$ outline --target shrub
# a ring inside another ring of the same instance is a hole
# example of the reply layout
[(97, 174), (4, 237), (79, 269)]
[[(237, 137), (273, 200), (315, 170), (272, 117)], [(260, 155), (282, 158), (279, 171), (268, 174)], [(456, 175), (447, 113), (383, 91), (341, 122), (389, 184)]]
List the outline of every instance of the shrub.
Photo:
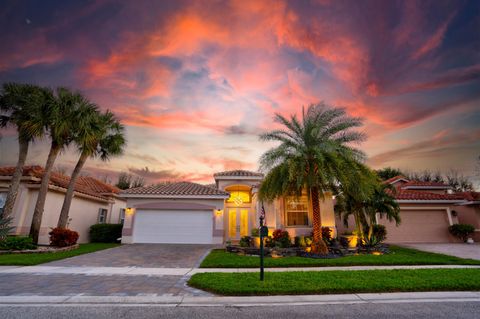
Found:
[(383, 225), (376, 224), (373, 226), (373, 230), (372, 234), (379, 242), (383, 242), (386, 239), (387, 235), (386, 227)]
[(306, 236), (305, 239), (305, 243), (307, 247), (311, 246), (311, 245), (313, 242), (313, 238), (310, 236)]
[(121, 238), (123, 225), (121, 224), (96, 224), (91, 226), (89, 231), (90, 237), (90, 241), (93, 242), (110, 243), (114, 243), (118, 242), (118, 239)]
[(259, 230), (259, 228), (252, 228), (251, 232), (251, 236), (254, 237), (260, 237)]
[(475, 227), (473, 225), (469, 224), (455, 224), (448, 227), (449, 231), (452, 235), (453, 235), (459, 238), (465, 242), (466, 242), (469, 236), (470, 235), (475, 231)]
[(20, 236), (7, 236), (4, 240), (0, 241), (0, 250), (25, 250), (34, 249), (37, 247), (36, 246), (33, 242), (32, 238), (28, 237)]
[(288, 232), (281, 229), (275, 229), (272, 234), (273, 240), (278, 240), (285, 237), (289, 237), (289, 236)]
[(340, 245), (344, 247), (345, 248), (347, 248), (349, 243), (349, 239), (346, 237), (344, 237), (349, 235), (344, 235), (346, 236), (341, 236), (339, 239)]
[(366, 251), (370, 251), (375, 249), (380, 246), (381, 242), (382, 242), (379, 238), (374, 235), (373, 234), (370, 238), (366, 237), (362, 242), (362, 246), (368, 250)]
[(271, 236), (267, 236), (269, 237), (265, 237), (265, 247), (267, 247), (271, 248), (275, 247), (275, 242)]
[(252, 244), (252, 238), (249, 236), (245, 236), (241, 237), (241, 238), (239, 243), (241, 247), (250, 247)]
[(329, 227), (322, 227), (321, 229), (322, 235), (322, 239), (328, 244), (330, 244), (332, 237), (331, 232), (332, 234), (332, 229)]
[(305, 236), (295, 236), (294, 239), (294, 246), (297, 247), (306, 247), (305, 238)]
[(53, 228), (51, 232), (49, 233), (50, 237), (50, 244), (53, 246), (60, 247), (64, 247), (71, 246), (76, 244), (79, 237), (79, 236), (78, 232), (65, 228)]
[(290, 236), (288, 232), (280, 229), (276, 229), (272, 234), (273, 240), (275, 242), (275, 246), (278, 246), (282, 248), (286, 248), (291, 246), (291, 241)]

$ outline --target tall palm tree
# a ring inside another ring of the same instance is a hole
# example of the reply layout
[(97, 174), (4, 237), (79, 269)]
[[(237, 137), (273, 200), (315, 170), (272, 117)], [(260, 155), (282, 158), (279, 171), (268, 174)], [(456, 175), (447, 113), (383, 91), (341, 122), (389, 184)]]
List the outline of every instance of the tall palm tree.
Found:
[(313, 242), (312, 251), (319, 253), (328, 253), (327, 247), (322, 239), (320, 208), (319, 199), (324, 197), (327, 192), (336, 190), (343, 183), (352, 178), (357, 172), (351, 168), (365, 157), (364, 153), (353, 147), (351, 143), (357, 143), (365, 139), (365, 135), (354, 129), (363, 125), (362, 119), (348, 116), (344, 108), (331, 108), (322, 103), (310, 105), (306, 110), (302, 109), (302, 117), (300, 121), (295, 114), (288, 119), (280, 114), (275, 114), (275, 121), (284, 127), (259, 136), (264, 141), (277, 141), (281, 144), (264, 153), (261, 158), (261, 168), (268, 172), (260, 188), (259, 195), (261, 199), (269, 200), (286, 195), (294, 195), (299, 196), (306, 190), (312, 206), (313, 214)]
[(41, 224), (51, 173), (56, 159), (59, 153), (72, 141), (74, 134), (74, 124), (77, 119), (78, 111), (80, 107), (88, 102), (79, 92), (73, 92), (66, 88), (57, 88), (54, 101), (46, 111), (45, 115), (47, 119), (45, 127), (51, 140), (50, 148), (43, 174), (33, 215), (30, 231), (30, 235), (35, 243), (38, 243)]
[(67, 224), (71, 202), (73, 198), (76, 181), (87, 159), (91, 157), (93, 158), (98, 156), (101, 160), (106, 161), (112, 156), (116, 156), (122, 154), (125, 143), (124, 128), (111, 112), (107, 111), (103, 114), (99, 114), (96, 108), (92, 107), (90, 111), (85, 114), (86, 121), (79, 126), (76, 133), (74, 141), (76, 144), (80, 153), (79, 159), (71, 176), (68, 188), (64, 200), (57, 227), (65, 228)]
[(44, 111), (46, 107), (52, 101), (53, 97), (51, 90), (34, 85), (13, 83), (4, 83), (0, 96), (0, 127), (14, 126), (17, 130), (18, 136), (19, 151), (17, 163), (12, 178), (3, 211), (3, 215), (6, 217), (11, 216), (16, 199), (24, 167), (28, 153), (29, 144), (44, 134)]

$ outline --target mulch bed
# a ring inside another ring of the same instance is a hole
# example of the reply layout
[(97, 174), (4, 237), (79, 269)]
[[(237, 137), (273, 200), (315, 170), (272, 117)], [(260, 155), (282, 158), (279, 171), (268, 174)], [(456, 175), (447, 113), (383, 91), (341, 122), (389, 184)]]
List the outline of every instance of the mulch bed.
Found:
[(41, 246), (38, 246), (37, 249), (27, 250), (0, 250), (0, 255), (5, 254), (20, 254), (41, 253), (52, 253), (63, 252), (73, 250), (79, 248), (79, 244), (75, 244), (75, 245), (64, 247)]

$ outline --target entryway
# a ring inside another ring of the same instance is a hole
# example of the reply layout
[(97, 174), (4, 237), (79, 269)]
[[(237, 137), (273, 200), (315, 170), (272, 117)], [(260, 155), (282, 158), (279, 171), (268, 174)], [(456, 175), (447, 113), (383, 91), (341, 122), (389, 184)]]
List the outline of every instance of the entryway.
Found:
[(241, 237), (249, 235), (249, 209), (245, 208), (237, 207), (233, 208), (229, 207), (231, 208), (227, 208), (228, 214), (228, 238), (231, 240), (239, 240)]

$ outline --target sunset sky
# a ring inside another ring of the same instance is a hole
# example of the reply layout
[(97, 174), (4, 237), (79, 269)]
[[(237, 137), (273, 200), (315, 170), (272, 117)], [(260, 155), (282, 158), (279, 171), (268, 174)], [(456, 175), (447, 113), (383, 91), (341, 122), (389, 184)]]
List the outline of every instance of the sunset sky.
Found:
[[(80, 90), (103, 109), (111, 109), (126, 124), (128, 145), (124, 156), (105, 163), (95, 160), (88, 161), (86, 171), (99, 177), (107, 175), (113, 180), (120, 170), (142, 175), (150, 182), (165, 180), (187, 180), (210, 183), (214, 172), (232, 169), (258, 170), (258, 157), (270, 146), (258, 140), (258, 134), (274, 127), (272, 116), (277, 112), (286, 115), (300, 112), (302, 106), (321, 101), (334, 106), (345, 106), (351, 115), (364, 117), (368, 140), (360, 146), (369, 155), (368, 164), (374, 168), (392, 166), (407, 170), (448, 170), (453, 168), (473, 177), (477, 158), (480, 154), (480, 1), (327, 1), (143, 1), (4, 1), (0, 2), (0, 83), (9, 81), (33, 83), (52, 87), (65, 86)], [(0, 165), (14, 165), (17, 157), (15, 131), (3, 131), (0, 143)], [(48, 148), (45, 141), (36, 144), (31, 150), (28, 163), (44, 165)], [(61, 155), (56, 164), (69, 169), (77, 162), (73, 148)]]

